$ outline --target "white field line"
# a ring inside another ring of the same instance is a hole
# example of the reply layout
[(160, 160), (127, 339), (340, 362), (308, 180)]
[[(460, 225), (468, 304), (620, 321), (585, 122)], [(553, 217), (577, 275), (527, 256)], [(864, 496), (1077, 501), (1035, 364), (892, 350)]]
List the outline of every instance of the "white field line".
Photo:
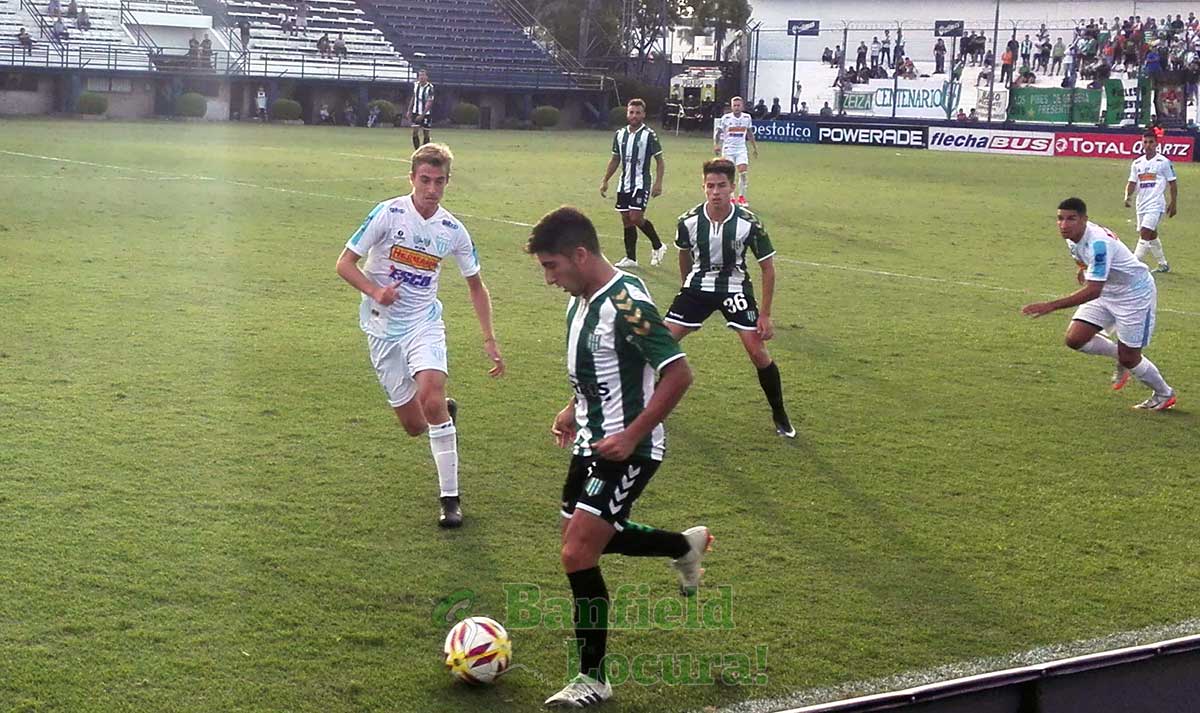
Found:
[(1173, 639), (1200, 633), (1200, 619), (1190, 619), (1173, 624), (1157, 626), (1116, 633), (1096, 638), (1041, 647), (996, 657), (983, 658), (885, 677), (852, 682), (804, 691), (785, 697), (746, 701), (719, 709), (717, 713), (800, 713), (806, 707), (868, 695), (900, 691), (949, 680), (1009, 669), (1044, 664), (1049, 662)]
[[(176, 175), (154, 170), (97, 163), (0, 150), (0, 154), (103, 168), (206, 181), (217, 181), (247, 188), (340, 201), (368, 204), (376, 204), (377, 200), (271, 186), (229, 179), (192, 175)], [(875, 276), (1023, 295), (1048, 297), (1055, 296), (1048, 293), (1035, 293), (1031, 291), (977, 282), (918, 275), (850, 266), (812, 262), (777, 256), (775, 261), (827, 270), (834, 270), (871, 275)], [(526, 228), (534, 227), (532, 223), (455, 212), (458, 216), (475, 220), (482, 220)], [(1159, 308), (1160, 312), (1200, 317), (1200, 312), (1163, 308)], [(381, 158), (366, 155), (340, 153), (336, 155), (369, 158)]]
[(347, 157), (351, 157), (394, 162), (403, 163), (407, 164), (411, 162), (409, 158), (397, 158), (381, 156), (369, 155), (354, 153), (345, 153), (337, 152), (335, 155)]

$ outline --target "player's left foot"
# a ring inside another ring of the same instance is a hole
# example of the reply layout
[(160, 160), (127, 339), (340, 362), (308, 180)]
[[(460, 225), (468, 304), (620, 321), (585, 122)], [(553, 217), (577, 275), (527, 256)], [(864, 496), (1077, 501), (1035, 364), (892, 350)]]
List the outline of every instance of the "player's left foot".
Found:
[(1157, 273), (1170, 273), (1170, 267), (1168, 263), (1164, 262), (1159, 264), (1155, 271)]
[(1125, 387), (1129, 380), (1132, 372), (1119, 364), (1114, 371), (1112, 378), (1112, 390), (1120, 390)]
[(1176, 394), (1173, 389), (1167, 394), (1163, 395), (1155, 394), (1133, 407), (1137, 409), (1162, 411), (1172, 408), (1176, 403)]
[(601, 682), (581, 672), (561, 690), (547, 699), (543, 704), (548, 707), (582, 708), (596, 705), (612, 698), (612, 687), (607, 681)]
[(672, 561), (672, 565), (677, 571), (679, 576), (681, 593), (687, 596), (695, 594), (698, 588), (704, 569), (699, 566), (704, 554), (711, 550), (711, 546), (714, 539), (706, 526), (696, 526), (682, 532), (690, 546), (689, 552), (681, 557)]
[(660, 248), (652, 250), (651, 262), (651, 266), (657, 266), (661, 263), (667, 252), (667, 247), (664, 243)]
[(614, 267), (621, 268), (634, 268), (638, 267), (637, 261), (627, 257), (623, 257), (615, 263), (614, 262)]
[(439, 527), (450, 529), (459, 528), (462, 524), (463, 518), (459, 496), (442, 496), (440, 499), (440, 514), (438, 522)]
[(781, 436), (788, 438), (796, 438), (797, 432), (790, 422), (790, 420), (786, 413), (781, 411), (781, 412), (773, 414), (773, 419), (777, 433)]

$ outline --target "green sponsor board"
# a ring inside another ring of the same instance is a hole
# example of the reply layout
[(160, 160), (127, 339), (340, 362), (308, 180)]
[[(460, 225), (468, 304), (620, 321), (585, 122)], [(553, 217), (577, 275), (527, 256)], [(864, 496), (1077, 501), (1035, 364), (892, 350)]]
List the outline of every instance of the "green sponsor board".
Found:
[(1009, 118), (1020, 121), (1030, 121), (1046, 123), (1065, 123), (1072, 122), (1095, 123), (1100, 117), (1103, 91), (1099, 89), (1075, 89), (1018, 87), (1011, 90), (1011, 101), (1009, 109)]
[(869, 112), (873, 111), (874, 105), (874, 91), (869, 92), (849, 92), (844, 95), (844, 100), (843, 109), (847, 111), (860, 111)]

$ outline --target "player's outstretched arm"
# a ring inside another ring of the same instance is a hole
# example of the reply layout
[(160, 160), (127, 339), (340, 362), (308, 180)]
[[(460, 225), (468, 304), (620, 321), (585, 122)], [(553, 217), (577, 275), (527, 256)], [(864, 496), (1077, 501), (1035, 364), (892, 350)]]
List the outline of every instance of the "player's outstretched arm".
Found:
[(479, 321), (484, 341), (484, 349), (491, 361), (493, 366), (488, 372), (490, 376), (495, 377), (503, 375), (505, 371), (505, 365), (493, 331), (492, 308), (489, 292), (481, 277), (477, 274), (466, 278), (473, 307)]
[(639, 443), (643, 441), (657, 425), (663, 421), (680, 401), (692, 382), (692, 372), (685, 358), (681, 355), (662, 368), (654, 393), (646, 407), (622, 432), (605, 438), (595, 444), (594, 451), (605, 459), (620, 461), (629, 458)]
[(1081, 289), (1065, 297), (1053, 301), (1029, 304), (1022, 307), (1022, 314), (1035, 318), (1045, 315), (1058, 310), (1075, 307), (1098, 298), (1102, 292), (1105, 282), (1101, 281), (1089, 281)]
[(339, 257), (336, 266), (336, 272), (341, 278), (361, 292), (384, 306), (390, 305), (397, 299), (397, 292), (393, 287), (377, 285), (361, 272), (357, 264), (361, 257), (346, 247)]

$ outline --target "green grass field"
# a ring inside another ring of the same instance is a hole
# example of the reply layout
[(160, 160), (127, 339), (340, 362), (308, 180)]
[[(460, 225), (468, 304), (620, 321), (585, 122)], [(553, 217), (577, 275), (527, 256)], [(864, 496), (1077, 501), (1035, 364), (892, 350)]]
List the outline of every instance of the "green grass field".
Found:
[[(464, 283), (451, 268), (442, 277), (468, 525), (452, 534), (435, 528), (436, 484), (427, 439), (404, 436), (377, 386), (356, 320), (358, 296), (333, 273), (341, 246), (376, 201), (407, 191), (407, 131), (194, 124), (0, 121), (0, 711), (513, 711), (534, 709), (568, 677), (568, 627), (512, 628), (517, 669), (494, 689), (455, 686), (441, 667), (440, 600), (470, 589), (471, 611), (513, 623), (505, 592), (524, 583), (548, 597), (569, 596), (558, 558), (557, 500), (569, 456), (553, 447), (548, 425), (566, 399), (562, 294), (522, 250), (530, 222), (564, 202), (580, 206), (597, 220), (610, 256), (620, 256), (619, 222), (597, 190), (611, 141), (608, 133), (433, 132), (458, 154), (446, 204), (474, 234), (510, 373), (491, 381)], [(1074, 266), (1053, 226), (1055, 203), (1075, 193), (1092, 204), (1092, 216), (1132, 245), (1133, 227), (1119, 201), (1126, 163), (762, 144), (750, 192), (779, 252), (775, 355), (800, 437), (792, 444), (776, 437), (752, 368), (733, 335), (715, 322), (685, 342), (696, 383), (667, 423), (672, 452), (634, 511), (637, 520), (674, 530), (705, 522), (717, 536), (701, 601), (729, 586), (732, 617), (703, 628), (657, 626), (613, 633), (609, 652), (642, 659), (642, 674), (618, 687), (610, 711), (690, 711), (1190, 619), (1198, 614), (1193, 585), (1200, 571), (1193, 507), (1200, 452), (1193, 398), (1200, 398), (1200, 257), (1196, 167), (1180, 165), (1181, 211), (1162, 231), (1174, 272), (1159, 279), (1159, 328), (1148, 352), (1180, 394), (1180, 406), (1166, 414), (1132, 411), (1146, 389), (1109, 390), (1110, 364), (1061, 345), (1069, 312), (1031, 321), (1018, 315), (1021, 304), (1074, 290)], [(708, 140), (665, 135), (667, 191), (648, 213), (666, 236), (678, 214), (701, 200), (698, 171)], [(665, 562), (606, 557), (608, 586), (633, 585), (665, 614), (678, 598)], [(660, 305), (668, 304), (679, 282), (672, 254), (665, 267), (641, 270)], [(661, 682), (661, 662), (692, 666), (693, 686)], [(701, 659), (717, 657), (713, 682), (698, 678)]]

